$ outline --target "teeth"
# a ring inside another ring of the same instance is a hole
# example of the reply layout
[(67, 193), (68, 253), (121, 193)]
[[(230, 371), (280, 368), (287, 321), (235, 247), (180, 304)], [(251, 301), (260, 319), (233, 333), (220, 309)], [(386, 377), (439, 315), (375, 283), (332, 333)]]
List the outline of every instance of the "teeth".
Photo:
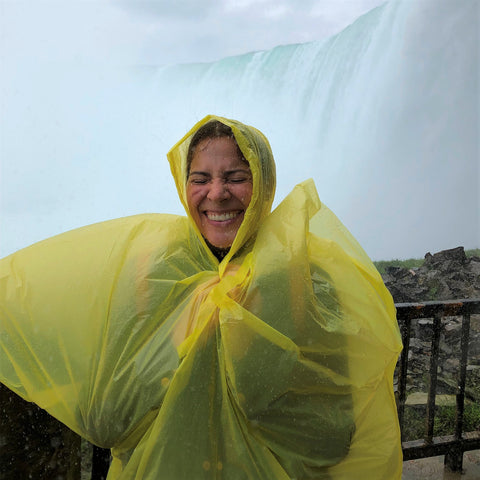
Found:
[(232, 219), (236, 217), (239, 213), (238, 210), (237, 212), (217, 213), (210, 212), (206, 212), (207, 218), (213, 221), (224, 221)]

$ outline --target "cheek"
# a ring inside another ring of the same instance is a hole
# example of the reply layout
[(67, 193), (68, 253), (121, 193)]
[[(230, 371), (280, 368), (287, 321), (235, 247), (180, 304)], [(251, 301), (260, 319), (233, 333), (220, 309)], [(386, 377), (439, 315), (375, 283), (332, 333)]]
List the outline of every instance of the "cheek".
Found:
[(190, 209), (194, 208), (198, 205), (199, 201), (199, 195), (200, 197), (198, 190), (193, 187), (188, 186), (186, 190), (187, 204), (189, 208)]
[(196, 218), (198, 217), (197, 210), (198, 203), (195, 199), (195, 194), (191, 190), (187, 189), (187, 204), (190, 214), (195, 220), (195, 222), (197, 222)]
[(242, 201), (242, 202), (247, 208), (251, 200), (252, 194), (252, 185), (248, 185), (250, 186), (245, 186), (242, 191), (240, 197)]

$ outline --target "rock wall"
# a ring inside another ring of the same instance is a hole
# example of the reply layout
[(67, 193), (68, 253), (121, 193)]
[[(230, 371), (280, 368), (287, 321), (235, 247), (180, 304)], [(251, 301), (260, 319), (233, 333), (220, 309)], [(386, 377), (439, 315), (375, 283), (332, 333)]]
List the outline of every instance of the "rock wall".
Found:
[[(416, 268), (387, 267), (383, 278), (396, 303), (480, 298), (480, 257), (467, 258), (463, 246), (433, 254), (427, 252), (423, 266)], [(446, 317), (442, 321), (437, 387), (437, 394), (455, 395), (460, 363), (460, 345), (462, 317)], [(433, 319), (420, 319), (412, 321), (412, 334), (408, 356), (409, 360), (409, 369), (407, 381), (407, 392), (427, 392), (429, 377), (431, 342), (433, 334)], [(467, 373), (466, 398), (473, 401), (480, 401), (480, 315), (471, 315)]]
[(421, 267), (410, 269), (399, 267), (387, 267), (386, 272), (382, 277), (387, 287), (393, 296), (395, 303), (408, 302), (420, 302), (436, 300), (445, 300), (475, 298), (480, 298), (480, 257), (474, 257), (467, 258), (463, 246), (452, 249), (442, 251), (434, 254), (426, 253), (424, 263)]

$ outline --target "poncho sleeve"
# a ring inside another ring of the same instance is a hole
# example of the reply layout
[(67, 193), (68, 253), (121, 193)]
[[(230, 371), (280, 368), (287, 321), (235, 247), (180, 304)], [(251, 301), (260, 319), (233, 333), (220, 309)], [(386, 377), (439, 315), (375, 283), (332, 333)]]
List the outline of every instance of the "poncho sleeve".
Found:
[[(178, 281), (198, 272), (198, 266), (184, 259), (180, 264), (162, 261), (164, 257), (174, 256), (185, 235), (185, 218), (164, 215), (141, 215), (102, 223), (65, 233), (26, 248), (0, 261), (0, 381), (26, 400), (35, 403), (82, 436), (103, 447), (111, 447), (119, 443), (151, 409), (160, 405), (166, 389), (152, 380), (165, 377), (178, 366), (178, 355), (167, 334), (162, 342), (152, 334), (163, 326), (163, 321), (176, 306), (166, 300), (174, 288), (181, 291)], [(153, 376), (147, 367), (152, 356), (157, 356), (160, 369)], [(149, 284), (145, 278), (154, 271), (162, 280)], [(133, 390), (140, 395), (128, 395)], [(184, 291), (190, 287), (184, 283)]]

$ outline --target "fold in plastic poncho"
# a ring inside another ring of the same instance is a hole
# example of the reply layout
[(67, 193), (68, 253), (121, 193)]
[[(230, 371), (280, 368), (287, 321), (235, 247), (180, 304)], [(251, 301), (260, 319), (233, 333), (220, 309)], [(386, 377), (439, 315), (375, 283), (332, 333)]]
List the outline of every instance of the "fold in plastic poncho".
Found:
[[(22, 397), (35, 403), (92, 443), (112, 449), (113, 460), (108, 479), (164, 480), (217, 479), (235, 480), (342, 479), (401, 479), (401, 451), (392, 382), (394, 366), (401, 347), (392, 299), (373, 265), (351, 235), (319, 200), (312, 180), (300, 185), (270, 214), (275, 185), (275, 169), (268, 141), (256, 130), (234, 121), (218, 118), (231, 127), (253, 174), (253, 196), (229, 254), (220, 263), (208, 248), (187, 211), (187, 217), (156, 214), (139, 215), (88, 226), (43, 241), (3, 259), (0, 263), (1, 327), (0, 335), (0, 380)], [(186, 154), (192, 134), (212, 116), (201, 121), (167, 154), (181, 199), (186, 208)]]

